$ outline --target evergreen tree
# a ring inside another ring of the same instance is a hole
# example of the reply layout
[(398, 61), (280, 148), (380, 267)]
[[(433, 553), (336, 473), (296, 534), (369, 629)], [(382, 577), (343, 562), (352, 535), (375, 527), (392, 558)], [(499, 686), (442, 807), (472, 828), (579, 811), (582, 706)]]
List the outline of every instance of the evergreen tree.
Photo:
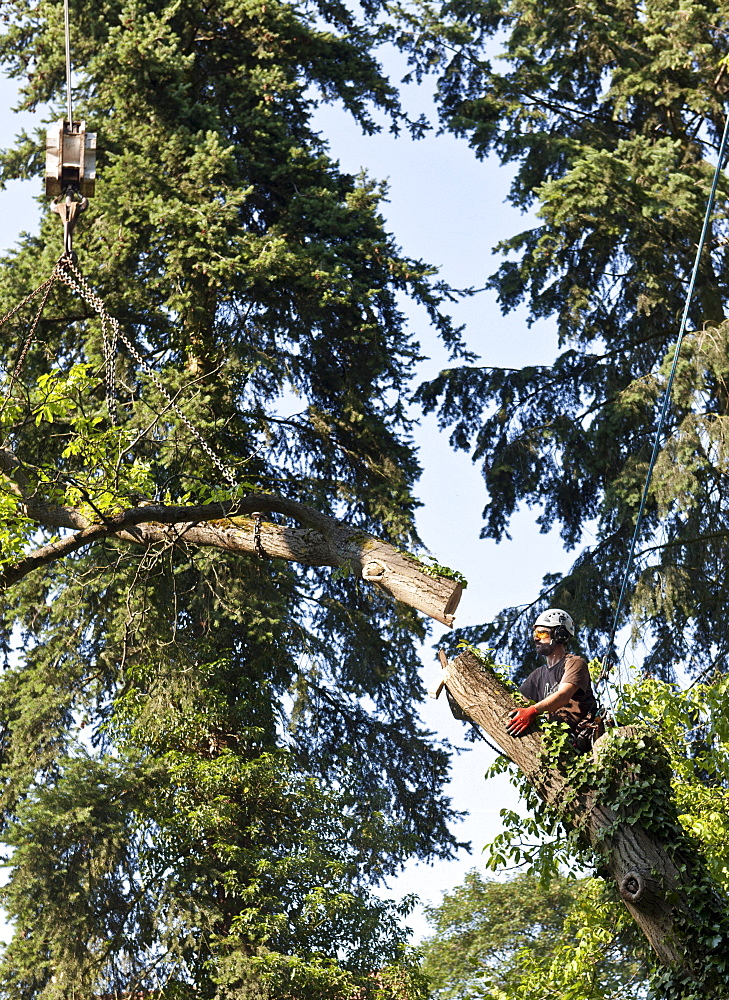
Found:
[[(493, 152), (516, 171), (509, 198), (516, 207), (536, 210), (537, 224), (499, 244), (505, 259), (489, 282), (505, 312), (524, 302), (532, 319), (555, 318), (560, 349), (552, 364), (506, 369), (490, 366), (488, 344), (483, 347), (484, 365), (452, 367), (420, 390), (426, 410), (437, 409), (455, 447), (470, 450), (482, 469), (488, 493), (483, 535), (502, 540), (518, 504), (535, 507), (543, 531), (558, 525), (567, 547), (583, 546), (568, 576), (547, 575), (535, 606), (567, 605), (584, 626), (580, 638), (592, 654), (604, 654), (646, 473), (667, 374), (702, 222), (725, 115), (729, 9), (721, 3), (596, 2), (572, 6), (526, 0), (403, 5), (393, 34), (410, 54), (417, 74), (439, 71), (438, 97), (444, 126), (467, 138), (479, 158)], [(650, 648), (646, 668), (667, 674), (671, 663), (684, 659), (696, 670), (727, 661), (726, 507), (727, 333), (727, 182), (723, 176), (706, 250), (702, 258), (686, 342), (630, 584), (632, 603), (620, 624), (629, 619)], [(496, 625), (470, 633), (533, 663), (526, 638), (534, 607), (505, 610)]]
[[(110, 538), (27, 577), (5, 593), (1, 609), (5, 668), (0, 685), (2, 833), (11, 853), (4, 903), (15, 930), (0, 969), (1, 995), (26, 1000), (156, 989), (157, 995), (229, 998), (419, 996), (418, 976), (403, 964), (402, 906), (380, 901), (370, 890), (409, 858), (449, 857), (454, 847), (443, 789), (449, 754), (418, 722), (417, 644), (425, 630), (414, 614), (348, 576), (195, 548), (182, 534), (162, 545), (133, 547)], [(111, 425), (104, 401), (102, 325), (88, 305), (57, 282), (52, 288), (21, 373), (5, 381), (3, 440), (38, 499), (102, 519), (147, 497), (163, 502), (206, 502), (230, 494), (218, 468), (190, 430), (197, 427), (238, 481), (237, 493), (274, 491), (339, 516), (402, 547), (416, 546), (413, 486), (419, 472), (404, 401), (418, 348), (397, 305), (401, 293), (424, 305), (450, 347), (459, 349), (427, 265), (402, 256), (377, 211), (383, 189), (367, 178), (343, 175), (310, 121), (318, 101), (339, 100), (367, 132), (383, 112), (397, 128), (407, 122), (371, 51), (376, 4), (365, 4), (359, 17), (339, 2), (295, 6), (276, 0), (72, 0), (75, 114), (99, 133), (99, 183), (74, 237), (81, 268), (148, 367), (121, 350), (117, 359), (119, 426)], [(16, 0), (5, 5), (0, 61), (21, 83), (23, 108), (50, 107), (48, 120), (60, 117), (64, 91), (62, 4)], [(27, 236), (0, 266), (0, 313), (8, 310), (49, 275), (62, 246), (58, 216), (46, 211), (38, 235)], [(40, 538), (8, 478), (2, 485), (2, 559), (9, 563)], [(2, 179), (42, 174), (43, 129), (2, 155)], [(19, 358), (33, 311), (26, 308), (0, 329), (7, 373)]]

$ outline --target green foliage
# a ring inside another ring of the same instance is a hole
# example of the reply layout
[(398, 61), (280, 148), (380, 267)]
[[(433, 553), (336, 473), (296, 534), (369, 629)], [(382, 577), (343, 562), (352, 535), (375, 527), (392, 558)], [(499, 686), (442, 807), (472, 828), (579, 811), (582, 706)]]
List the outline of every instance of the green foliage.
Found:
[(495, 675), (501, 683), (507, 688), (518, 703), (527, 703), (527, 699), (523, 698), (511, 676), (512, 672), (511, 668), (502, 664), (498, 664), (494, 661), (492, 649), (482, 649), (463, 640), (459, 640), (456, 648), (468, 650), (475, 658), (479, 660), (483, 668)]
[[(110, 426), (95, 404), (88, 405), (88, 401), (99, 388), (99, 377), (92, 372), (92, 364), (78, 363), (65, 372), (55, 369), (40, 374), (34, 386), (28, 387), (27, 406), (37, 428), (48, 435), (56, 433), (63, 443), (55, 465), (39, 463), (36, 473), (47, 496), (59, 503), (73, 507), (92, 520), (122, 508), (130, 496), (145, 496), (155, 491), (155, 484), (148, 462), (134, 452), (139, 432), (131, 428)], [(7, 519), (7, 532), (12, 532), (16, 518)], [(59, 464), (67, 474), (59, 478)], [(22, 537), (22, 523), (18, 542), (29, 539)]]
[(725, 892), (729, 893), (729, 726), (727, 718), (727, 698), (729, 694), (729, 679), (719, 676), (713, 683), (697, 684), (685, 691), (652, 678), (627, 686), (618, 714), (618, 720), (641, 718), (657, 733), (670, 759), (673, 797), (681, 825), (700, 845), (712, 878)]
[[(567, 547), (584, 546), (567, 576), (546, 575), (542, 593), (501, 614), (495, 624), (461, 632), (469, 641), (486, 641), (530, 669), (536, 665), (528, 639), (534, 610), (552, 604), (570, 608), (580, 626), (580, 640), (589, 656), (604, 653), (604, 638), (611, 625), (643, 485), (726, 112), (727, 3), (590, 1), (577, 7), (526, 0), (415, 0), (391, 5), (390, 37), (409, 55), (416, 78), (436, 72), (442, 125), (468, 140), (477, 157), (495, 154), (515, 171), (509, 199), (516, 208), (534, 210), (537, 218), (526, 230), (501, 242), (502, 263), (488, 280), (505, 312), (525, 304), (529, 321), (550, 317), (556, 322), (560, 346), (552, 362), (515, 369), (494, 367), (487, 355), (481, 364), (447, 368), (418, 392), (426, 410), (436, 410), (455, 448), (469, 449), (483, 471), (488, 494), (483, 535), (503, 539), (517, 506), (532, 506), (543, 531), (558, 525)], [(671, 664), (687, 659), (690, 670), (726, 661), (729, 645), (725, 624), (727, 585), (724, 551), (728, 528), (726, 507), (727, 331), (724, 320), (728, 300), (727, 182), (723, 174), (688, 324), (695, 332), (685, 347), (639, 542), (626, 616), (647, 646), (650, 671), (668, 678)]]
[(628, 913), (618, 911), (604, 886), (597, 879), (570, 879), (557, 875), (546, 885), (531, 874), (519, 874), (505, 881), (484, 880), (477, 872), (470, 872), (462, 885), (445, 895), (441, 904), (428, 913), (435, 932), (423, 945), (424, 959), (423, 970), (430, 980), (433, 1000), (522, 1000), (556, 996), (577, 1000), (604, 1000), (609, 997), (645, 996), (644, 965), (646, 945), (641, 942)]
[[(284, 997), (288, 1000), (388, 1000), (427, 1000), (425, 980), (414, 965), (403, 961), (395, 966), (386, 966), (364, 980), (347, 973), (332, 962), (303, 963), (300, 959), (283, 957), (273, 953), (264, 953), (254, 959), (245, 961), (242, 968), (234, 971), (236, 1000), (266, 1000), (273, 997)], [(227, 979), (220, 978), (221, 984), (229, 985)]]
[(5, 493), (0, 491), (0, 565), (17, 562), (25, 553), (34, 536), (36, 528), (35, 524), (22, 514), (22, 506), (18, 497), (9, 492)]
[[(582, 831), (570, 818), (573, 803), (583, 794), (596, 794), (598, 800), (637, 824), (664, 846), (683, 879), (688, 908), (677, 908), (673, 919), (704, 956), (701, 967), (680, 971), (659, 967), (648, 955), (653, 995), (670, 1000), (697, 1000), (701, 996), (720, 996), (725, 982), (729, 935), (724, 894), (729, 894), (724, 797), (729, 783), (729, 731), (726, 724), (727, 679), (720, 676), (714, 684), (697, 684), (684, 691), (657, 679), (643, 679), (625, 688), (617, 713), (618, 724), (632, 727), (628, 733), (613, 733), (596, 766), (591, 757), (573, 755), (561, 724), (542, 723), (545, 766), (558, 767), (568, 780), (568, 793), (561, 799), (559, 811), (544, 805), (522, 774), (500, 758), (492, 770), (512, 770), (513, 780), (523, 793), (530, 814), (526, 818), (511, 811), (503, 811), (504, 831), (488, 847), (487, 864), (496, 871), (508, 864), (526, 867), (527, 877), (539, 876), (546, 885), (566, 866), (577, 874), (602, 865), (600, 852), (590, 848)], [(581, 987), (589, 997), (606, 998), (622, 996), (594, 978), (595, 956), (607, 931), (626, 927), (623, 903), (612, 893), (599, 892), (602, 901), (574, 911), (576, 923), (582, 930), (575, 941), (567, 941), (552, 964), (527, 963), (520, 967), (523, 978), (503, 992), (483, 993), (501, 1000), (542, 995), (537, 989), (579, 998)], [(609, 826), (602, 835), (610, 837)]]
[(465, 576), (459, 572), (441, 564), (433, 556), (429, 556), (424, 559), (416, 557), (407, 552), (407, 557), (412, 561), (417, 563), (419, 568), (425, 573), (433, 577), (441, 577), (453, 580), (460, 583), (464, 590), (467, 586), (468, 582)]
[[(264, 754), (245, 765), (235, 753), (223, 753), (205, 763), (193, 752), (100, 762), (82, 754), (60, 760), (55, 784), (34, 792), (18, 811), (18, 821), (8, 841), (13, 848), (13, 880), (3, 896), (10, 917), (22, 925), (43, 928), (44, 961), (39, 961), (38, 936), (14, 938), (5, 954), (7, 991), (52, 998), (69, 996), (71, 988), (91, 990), (99, 979), (113, 983), (122, 969), (131, 982), (147, 973), (152, 962), (162, 983), (186, 970), (189, 977), (205, 978), (216, 984), (218, 997), (352, 997), (360, 984), (368, 984), (370, 964), (381, 948), (383, 957), (402, 934), (397, 923), (404, 909), (373, 899), (359, 886), (356, 850), (333, 857), (322, 845), (336, 838), (357, 842), (351, 820), (341, 814), (341, 801), (296, 776), (292, 760), (283, 754)], [(352, 936), (353, 929), (365, 945), (343, 965), (331, 955), (332, 944)], [(220, 917), (219, 894), (237, 913), (226, 929)], [(296, 927), (289, 921), (292, 905), (300, 914)], [(382, 996), (398, 997), (396, 988)]]
[[(422, 991), (403, 953), (402, 908), (377, 898), (373, 889), (409, 859), (449, 857), (454, 847), (447, 797), (448, 750), (418, 723), (420, 620), (352, 577), (192, 549), (183, 536), (148, 550), (108, 539), (22, 581), (2, 597), (0, 631), (6, 668), (0, 680), (0, 802), (10, 875), (2, 896), (15, 930), (0, 967), (0, 995), (17, 1000), (57, 1000), (141, 989), (195, 998), (417, 998)], [(416, 547), (413, 486), (419, 473), (406, 410), (412, 368), (420, 353), (399, 309), (403, 294), (423, 305), (450, 349), (460, 351), (457, 333), (439, 309), (448, 292), (433, 282), (433, 268), (403, 256), (380, 217), (381, 184), (342, 173), (310, 119), (318, 101), (338, 101), (369, 132), (382, 114), (397, 128), (408, 123), (372, 52), (376, 3), (354, 12), (338, 2), (295, 6), (278, 0), (73, 0), (75, 111), (100, 136), (97, 193), (74, 233), (82, 272), (179, 407), (237, 476), (238, 490), (225, 490), (217, 470), (151, 377), (121, 349), (116, 360), (119, 426), (110, 425), (104, 399), (104, 332), (99, 318), (60, 281), (53, 286), (21, 373), (5, 386), (1, 431), (37, 500), (72, 506), (93, 521), (146, 497), (175, 503), (267, 490), (302, 500), (405, 548)], [(21, 84), (21, 105), (59, 117), (64, 97), (62, 9), (54, 0), (14, 0), (3, 7), (0, 62)], [(0, 262), (1, 315), (49, 276), (62, 247), (58, 215), (46, 211), (39, 230)], [(18, 516), (18, 495), (4, 477), (0, 483), (0, 542), (6, 562), (52, 537)], [(0, 157), (0, 182), (42, 173), (43, 123)], [(0, 329), (8, 373), (27, 337), (31, 305)]]

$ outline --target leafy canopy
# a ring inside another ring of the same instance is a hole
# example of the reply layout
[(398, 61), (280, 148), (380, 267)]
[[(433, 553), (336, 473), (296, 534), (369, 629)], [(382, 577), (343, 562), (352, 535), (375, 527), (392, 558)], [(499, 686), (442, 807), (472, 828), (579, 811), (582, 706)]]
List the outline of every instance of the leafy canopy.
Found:
[(644, 996), (646, 945), (641, 941), (627, 912), (618, 910), (605, 887), (597, 879), (571, 879), (556, 874), (547, 885), (532, 874), (522, 872), (502, 882), (484, 878), (476, 871), (471, 871), (460, 886), (446, 894), (439, 905), (431, 908), (428, 915), (435, 933), (425, 941), (423, 971), (431, 982), (432, 996), (438, 1000), (507, 1000), (557, 995), (568, 1000), (604, 1000), (608, 997)]

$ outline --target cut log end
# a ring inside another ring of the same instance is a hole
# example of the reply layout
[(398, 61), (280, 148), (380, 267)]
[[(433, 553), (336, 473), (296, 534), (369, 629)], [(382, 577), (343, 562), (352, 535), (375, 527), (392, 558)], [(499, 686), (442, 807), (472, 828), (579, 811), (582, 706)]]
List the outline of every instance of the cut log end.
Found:
[(459, 582), (454, 581), (455, 585), (453, 590), (444, 610), (444, 616), (451, 619), (451, 625), (455, 617), (455, 613), (458, 607), (463, 591), (463, 585)]
[[(363, 580), (380, 587), (397, 600), (424, 613), (452, 629), (463, 588), (461, 583), (449, 577), (433, 576), (423, 570), (416, 561), (402, 556), (394, 550), (386, 555), (368, 553), (361, 563), (361, 575)], [(379, 543), (383, 550), (385, 544)]]

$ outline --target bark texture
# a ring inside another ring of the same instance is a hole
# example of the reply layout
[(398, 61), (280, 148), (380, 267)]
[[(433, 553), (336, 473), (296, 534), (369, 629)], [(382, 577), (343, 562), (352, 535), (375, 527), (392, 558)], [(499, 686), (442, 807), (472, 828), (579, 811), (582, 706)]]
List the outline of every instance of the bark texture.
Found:
[[(650, 833), (615, 803), (620, 800), (619, 790), (605, 802), (592, 790), (577, 795), (563, 772), (542, 760), (540, 731), (534, 726), (524, 735), (515, 739), (506, 730), (506, 723), (515, 706), (514, 698), (497, 677), (469, 650), (448, 663), (444, 671), (444, 683), (459, 706), (521, 770), (542, 799), (558, 812), (564, 823), (579, 829), (604, 859), (602, 874), (613, 879), (622, 899), (663, 965), (698, 978), (706, 959), (706, 938), (711, 936), (711, 913), (720, 920), (727, 903), (710, 883), (693, 845), (676, 833), (678, 822), (666, 827), (670, 842)], [(625, 780), (635, 780), (636, 767), (652, 771), (666, 753), (657, 741), (646, 740), (645, 734), (629, 728), (610, 730), (596, 742), (593, 752), (598, 768), (616, 738), (625, 744), (635, 737), (635, 748)], [(691, 934), (688, 930), (698, 919), (708, 934)]]
[[(451, 627), (462, 591), (462, 584), (449, 577), (431, 575), (425, 564), (390, 544), (355, 527), (288, 498), (267, 494), (255, 494), (232, 502), (195, 506), (171, 506), (149, 503), (93, 520), (77, 509), (51, 504), (35, 492), (16, 457), (6, 449), (0, 449), (0, 473), (4, 473), (20, 502), (21, 512), (40, 526), (53, 529), (70, 529), (72, 533), (40, 547), (0, 572), (0, 590), (8, 587), (35, 569), (51, 563), (104, 538), (113, 537), (131, 544), (149, 546), (176, 541), (263, 558), (280, 558), (311, 566), (344, 567), (403, 603)], [(265, 514), (278, 514), (296, 521), (297, 528), (263, 520)]]

